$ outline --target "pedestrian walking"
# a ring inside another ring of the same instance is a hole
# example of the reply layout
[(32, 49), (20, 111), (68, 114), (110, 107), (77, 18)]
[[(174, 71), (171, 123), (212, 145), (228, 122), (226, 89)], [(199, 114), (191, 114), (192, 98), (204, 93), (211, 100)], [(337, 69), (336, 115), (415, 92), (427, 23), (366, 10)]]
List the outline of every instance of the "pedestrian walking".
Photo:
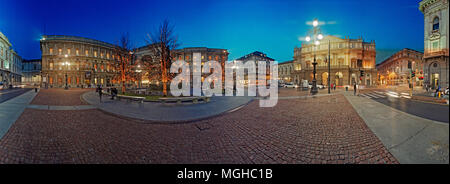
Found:
[(111, 100), (114, 100), (117, 94), (117, 90), (114, 86), (111, 90)]
[(98, 90), (100, 102), (102, 102), (102, 89), (100, 84), (98, 87)]
[(356, 97), (357, 86), (355, 82), (354, 85), (354, 94)]
[(336, 90), (336, 84), (335, 83), (333, 84), (334, 90)]
[(436, 89), (435, 93), (435, 97), (438, 97), (439, 95), (440, 89), (440, 85), (438, 85), (438, 87)]

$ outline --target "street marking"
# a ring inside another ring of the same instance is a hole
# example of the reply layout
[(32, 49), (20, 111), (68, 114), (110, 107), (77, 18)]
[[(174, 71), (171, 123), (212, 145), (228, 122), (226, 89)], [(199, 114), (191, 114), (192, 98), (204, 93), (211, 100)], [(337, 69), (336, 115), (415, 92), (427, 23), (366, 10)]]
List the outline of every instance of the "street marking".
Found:
[(369, 93), (366, 94), (364, 94), (373, 98), (379, 98), (379, 97)]
[(374, 93), (371, 95), (377, 96), (381, 98), (386, 98), (386, 95), (384, 94), (378, 94)]
[(388, 96), (396, 98), (401, 98), (397, 95), (394, 95), (390, 94)]
[(371, 99), (372, 97), (367, 96), (364, 94), (360, 94), (360, 96), (365, 97)]
[(385, 96), (386, 95), (382, 95), (375, 93), (371, 93), (371, 95), (381, 98), (384, 98)]

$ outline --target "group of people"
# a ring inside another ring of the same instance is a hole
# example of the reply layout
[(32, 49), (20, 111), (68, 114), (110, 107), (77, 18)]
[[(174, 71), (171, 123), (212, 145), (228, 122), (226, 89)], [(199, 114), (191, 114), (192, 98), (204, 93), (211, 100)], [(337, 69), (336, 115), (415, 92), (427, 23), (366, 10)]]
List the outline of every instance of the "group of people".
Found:
[[(443, 92), (441, 87), (442, 86), (438, 85), (434, 92), (434, 96), (436, 97), (440, 97), (444, 95), (449, 95), (449, 87), (447, 87)], [(425, 87), (425, 88), (427, 92), (431, 91), (431, 89), (430, 85), (426, 84)]]
[[(108, 87), (107, 89), (107, 93), (110, 93), (111, 95), (111, 100), (114, 100), (118, 93), (118, 92), (117, 88), (113, 87)], [(100, 102), (102, 102), (102, 100), (103, 90), (101, 85), (98, 85), (96, 89), (96, 91), (99, 95)]]
[(331, 89), (336, 90), (336, 84), (334, 83), (331, 84)]
[(441, 86), (438, 86), (436, 89), (435, 93), (435, 97), (441, 97), (445, 95), (449, 95), (449, 90), (448, 86), (444, 91), (441, 90)]

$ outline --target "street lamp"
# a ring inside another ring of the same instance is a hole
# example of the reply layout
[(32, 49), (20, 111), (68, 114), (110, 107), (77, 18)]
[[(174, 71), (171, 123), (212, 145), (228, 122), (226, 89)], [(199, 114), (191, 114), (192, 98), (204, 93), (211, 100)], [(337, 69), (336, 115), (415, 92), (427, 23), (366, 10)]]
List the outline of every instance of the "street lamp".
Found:
[(317, 46), (320, 45), (320, 40), (324, 39), (323, 38), (323, 36), (320, 32), (320, 28), (318, 27), (319, 23), (317, 19), (314, 19), (313, 22), (313, 27), (312, 34), (311, 36), (307, 36), (305, 40), (308, 42), (312, 41), (313, 43), (314, 60), (312, 64), (313, 64), (313, 77), (311, 90), (311, 94), (314, 95), (318, 93), (316, 77), (316, 64), (317, 66), (316, 58), (316, 54)]
[(138, 74), (138, 88), (142, 88), (142, 78), (141, 74), (142, 70), (141, 71), (141, 66), (139, 63), (137, 66), (137, 70), (136, 71)]
[[(70, 63), (69, 62), (65, 62), (61, 64), (64, 66), (65, 66), (65, 90), (68, 90), (68, 79), (67, 72), (68, 68), (70, 65)], [(67, 55), (66, 56), (67, 58)]]

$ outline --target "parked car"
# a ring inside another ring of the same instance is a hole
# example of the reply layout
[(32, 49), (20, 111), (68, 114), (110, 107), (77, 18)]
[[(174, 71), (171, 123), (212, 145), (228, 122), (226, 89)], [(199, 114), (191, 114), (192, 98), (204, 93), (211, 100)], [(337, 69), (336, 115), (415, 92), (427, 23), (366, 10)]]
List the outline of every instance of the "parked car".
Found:
[[(320, 84), (316, 84), (316, 87), (319, 89), (325, 89), (325, 86)], [(309, 83), (308, 86), (308, 88), (312, 88), (312, 83)]]
[(278, 87), (284, 87), (286, 85), (284, 83), (280, 83), (279, 82)]
[(291, 83), (286, 83), (284, 86), (284, 88), (298, 88), (299, 86), (295, 84)]
[(308, 80), (302, 80), (302, 87), (305, 88), (309, 88), (309, 85)]

